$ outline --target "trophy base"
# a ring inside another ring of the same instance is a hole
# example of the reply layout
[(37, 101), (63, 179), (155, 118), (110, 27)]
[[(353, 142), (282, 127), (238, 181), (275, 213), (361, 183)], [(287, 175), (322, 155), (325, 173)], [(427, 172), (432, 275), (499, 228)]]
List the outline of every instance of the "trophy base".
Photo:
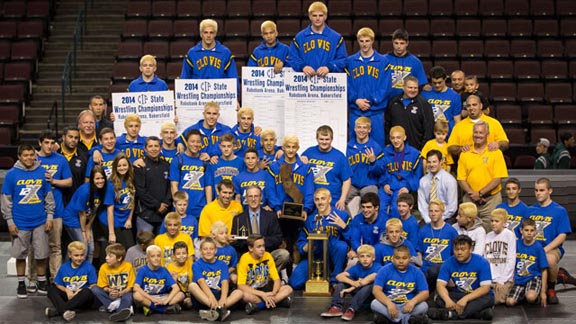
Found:
[(314, 280), (308, 280), (305, 285), (304, 297), (305, 296), (326, 297), (330, 297), (331, 295), (329, 282), (325, 280), (316, 280), (312, 279)]

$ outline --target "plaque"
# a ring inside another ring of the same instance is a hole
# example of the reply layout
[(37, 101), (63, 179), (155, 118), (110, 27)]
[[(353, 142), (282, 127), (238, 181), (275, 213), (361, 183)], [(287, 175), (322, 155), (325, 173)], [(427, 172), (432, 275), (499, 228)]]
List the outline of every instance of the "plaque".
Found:
[(237, 234), (233, 237), (237, 240), (246, 240), (248, 237), (248, 231), (246, 227), (247, 226), (241, 226), (241, 227), (237, 229)]
[(291, 219), (303, 221), (307, 220), (304, 216), (303, 211), (303, 204), (299, 203), (289, 202), (284, 202), (283, 205), (282, 213), (280, 217), (280, 218), (285, 219)]

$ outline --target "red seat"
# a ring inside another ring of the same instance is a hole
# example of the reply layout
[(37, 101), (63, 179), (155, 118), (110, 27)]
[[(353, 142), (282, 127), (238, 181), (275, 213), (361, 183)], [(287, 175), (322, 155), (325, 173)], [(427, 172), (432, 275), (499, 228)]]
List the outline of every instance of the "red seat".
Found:
[(152, 41), (148, 42), (145, 42), (143, 48), (143, 53), (155, 56), (156, 60), (159, 61), (164, 61), (168, 59), (169, 55), (169, 43), (166, 41)]
[(300, 30), (300, 19), (296, 18), (292, 18), (290, 19), (286, 19), (278, 20), (277, 23), (277, 28), (279, 36), (292, 37), (294, 37)]
[[(354, 38), (355, 34), (360, 28), (369, 26), (361, 26), (363, 27), (357, 26), (353, 27), (351, 18), (334, 18), (330, 20), (330, 27), (334, 29), (340, 31), (341, 35), (345, 38)], [(363, 19), (358, 19), (358, 24), (363, 24), (365, 20)], [(377, 23), (373, 19), (371, 22)], [(374, 33), (378, 29), (373, 29)]]
[(510, 16), (528, 16), (529, 14), (529, 1), (523, 0), (506, 0), (504, 9), (505, 15)]
[(11, 127), (0, 127), (0, 146), (7, 146), (12, 145), (13, 140), (12, 137), (12, 132)]
[(534, 19), (534, 35), (541, 37), (559, 37), (559, 27), (557, 19)]
[(544, 126), (548, 127), (552, 126), (553, 122), (553, 110), (551, 105), (533, 104), (527, 104), (526, 108), (528, 116), (528, 122), (533, 126)]
[(0, 21), (0, 39), (12, 39), (16, 38), (17, 34), (17, 22), (13, 21)]
[(403, 11), (406, 16), (417, 16), (426, 17), (428, 14), (428, 3), (427, 1), (415, 0), (404, 0), (404, 2)]
[(476, 1), (464, 0), (454, 0), (454, 9), (456, 16), (476, 16), (478, 13), (478, 2)]
[(489, 37), (500, 38), (506, 36), (506, 20), (502, 18), (500, 19), (484, 19), (482, 23), (482, 35), (485, 37)]
[(538, 143), (540, 139), (541, 138), (545, 138), (550, 140), (551, 145), (555, 145), (556, 139), (556, 130), (551, 128), (532, 128), (530, 132), (530, 144), (534, 145)]
[(146, 18), (150, 17), (151, 13), (151, 2), (149, 1), (128, 1), (127, 6), (126, 12), (125, 14), (126, 18)]
[(507, 128), (505, 127), (504, 129), (509, 140), (510, 145), (513, 146), (525, 146), (526, 142), (526, 134), (523, 128)]
[(570, 84), (566, 83), (546, 83), (545, 88), (546, 97), (546, 101), (550, 103), (572, 103), (572, 88)]
[(5, 64), (4, 69), (4, 80), (6, 83), (15, 82), (23, 82), (30, 87), (30, 83), (33, 79), (34, 73), (34, 67), (32, 63), (28, 62), (10, 62)]
[(480, 79), (485, 79), (486, 77), (486, 72), (487, 68), (486, 66), (486, 62), (482, 60), (465, 60), (461, 61), (461, 70), (465, 72), (466, 75), (475, 75)]
[(432, 36), (437, 37), (443, 37), (454, 38), (456, 30), (455, 28), (455, 24), (453, 19), (448, 19), (440, 18), (434, 20), (430, 25), (430, 32)]
[(434, 16), (451, 16), (453, 13), (453, 5), (452, 0), (429, 0), (429, 9), (428, 11), (429, 15)]
[(525, 58), (534, 58), (536, 51), (536, 43), (532, 40), (527, 40), (521, 39), (523, 40), (512, 40), (510, 43), (510, 54), (512, 57)]
[(536, 158), (534, 156), (530, 155), (520, 155), (515, 158), (513, 166), (514, 169), (533, 169), (534, 167)]
[(202, 4), (202, 12), (204, 16), (209, 17), (213, 17), (217, 16), (222, 17), (226, 12), (226, 1), (224, 0), (212, 0), (208, 1), (203, 1)]
[(378, 32), (386, 42), (387, 41), (389, 40), (389, 36), (396, 30), (400, 28), (404, 28), (404, 21), (401, 19), (388, 18), (384, 19), (380, 19), (379, 21)]
[(1, 156), (0, 159), (0, 169), (2, 169), (6, 170), (11, 169), (14, 165), (15, 163), (13, 158), (9, 156)]
[[(429, 56), (431, 52), (431, 48), (430, 41), (426, 40), (413, 40), (415, 41), (410, 41), (409, 50), (410, 52), (418, 57), (427, 57)], [(385, 48), (390, 48), (390, 44), (385, 44)]]
[(39, 18), (43, 20), (46, 20), (51, 16), (50, 1), (27, 1), (26, 15), (28, 19), (33, 18)]
[[(251, 16), (251, 0), (228, 0), (227, 5), (226, 13), (229, 18), (247, 18)], [(256, 4), (257, 7), (260, 4)]]
[(480, 40), (462, 40), (458, 42), (459, 49), (458, 52), (460, 57), (464, 59), (469, 58), (482, 58), (484, 50), (484, 43)]
[(229, 37), (248, 37), (250, 34), (250, 27), (248, 19), (226, 19), (224, 25), (225, 35)]
[(175, 20), (173, 26), (173, 32), (175, 38), (183, 38), (190, 39), (199, 35), (199, 22), (194, 19), (187, 19), (183, 20)]
[(504, 6), (503, 1), (499, 0), (479, 0), (479, 14), (483, 16), (502, 16), (504, 11)]
[(533, 16), (554, 16), (555, 14), (555, 0), (531, 0), (530, 3), (531, 4), (530, 9), (530, 14)]
[(576, 39), (566, 39), (564, 44), (565, 48), (565, 56), (568, 58), (572, 58), (570, 59), (576, 58)]
[(399, 17), (403, 15), (403, 5), (402, 1), (392, 0), (380, 0), (379, 2), (378, 0), (379, 6), (379, 7), (378, 11), (382, 17), (383, 16), (390, 17), (390, 16), (395, 17)]
[(576, 19), (572, 18), (565, 18), (560, 20), (560, 28), (561, 34), (565, 37), (576, 37)]
[(158, 61), (157, 64), (157, 69), (155, 73), (160, 79), (166, 79), (166, 63), (161, 61)]
[(406, 30), (410, 33), (411, 38), (417, 37), (415, 38), (428, 38), (430, 30), (429, 21), (428, 19), (424, 19), (418, 18), (415, 19), (411, 18), (407, 18), (405, 21), (405, 26)]
[(17, 37), (20, 39), (43, 39), (45, 35), (44, 26), (43, 21), (23, 21), (18, 23), (18, 28)]
[[(364, 18), (357, 18), (353, 20), (351, 33), (342, 32), (344, 33), (341, 34), (346, 38), (345, 34), (346, 35), (348, 35), (348, 38), (355, 39), (356, 34), (358, 30), (364, 27), (368, 27), (372, 29), (376, 34), (378, 30), (378, 23), (376, 19)], [(337, 30), (339, 29), (334, 29)]]
[[(352, 12), (354, 16), (359, 17), (374, 17), (376, 16), (378, 12), (378, 8), (377, 1), (369, 0), (354, 0), (356, 1), (351, 1), (352, 3), (352, 9), (351, 14)], [(332, 4), (332, 1), (328, 2)]]
[(304, 16), (304, 12), (302, 6), (302, 1), (298, 0), (284, 0), (282, 1), (277, 1), (277, 9), (279, 17), (285, 17), (298, 18)]
[(509, 46), (509, 42), (506, 40), (485, 40), (485, 48), (484, 55), (489, 58), (508, 58), (510, 50)]
[(12, 104), (21, 105), (25, 102), (26, 98), (25, 91), (25, 86), (18, 84), (13, 84), (9, 85), (0, 85), (0, 104), (4, 105), (5, 104)]
[(172, 81), (179, 78), (181, 74), (182, 66), (183, 62), (181, 61), (177, 61), (179, 62), (168, 62), (166, 66), (167, 78), (170, 81)]
[(521, 102), (543, 102), (544, 98), (544, 87), (542, 83), (535, 83), (529, 82), (531, 83), (517, 83), (517, 99)]
[(516, 85), (509, 82), (491, 82), (490, 87), (490, 96), (492, 99), (492, 101), (508, 102), (512, 102), (516, 101)]
[(152, 17), (157, 19), (160, 18), (172, 19), (172, 18), (176, 17), (176, 1), (152, 1), (152, 6), (151, 13)]
[(557, 15), (562, 16), (576, 16), (576, 2), (572, 0), (556, 0), (556, 11)]
[(0, 41), (0, 61), (7, 61), (10, 59), (11, 53), (11, 42), (9, 41)]
[(533, 20), (529, 19), (516, 18), (508, 20), (508, 24), (507, 31), (509, 36), (516, 37), (531, 37), (533, 28), (532, 25), (532, 21)]
[(35, 41), (22, 41), (18, 42), (12, 43), (11, 50), (11, 60), (24, 60), (37, 62), (39, 52), (38, 47), (38, 43)]
[(116, 82), (117, 81), (130, 81), (138, 77), (140, 72), (139, 71), (139, 64), (135, 62), (119, 62), (114, 65), (112, 80)]
[(576, 105), (566, 105), (563, 104), (559, 105), (554, 105), (554, 115), (555, 123), (559, 125), (576, 124)]
[(202, 10), (202, 9), (199, 2), (195, 1), (178, 1), (177, 4), (177, 8), (176, 12), (178, 18), (196, 18), (201, 16)]
[(26, 15), (26, 2), (22, 1), (4, 1), (4, 4), (2, 10), (2, 16), (5, 18), (11, 19), (22, 20)]
[(481, 20), (477, 19), (471, 19), (465, 18), (467, 19), (460, 19), (456, 20), (456, 32), (459, 37), (467, 37), (476, 38), (480, 36), (481, 30)]
[(487, 71), (488, 77), (492, 79), (505, 80), (511, 80), (514, 72), (513, 68), (513, 64), (509, 61), (504, 61), (492, 60), (487, 62)]
[(192, 41), (187, 41), (181, 40), (183, 41), (174, 41), (170, 43), (169, 48), (169, 58), (172, 60), (180, 60), (184, 58), (186, 56), (189, 49), (196, 45), (196, 43)]
[(542, 74), (545, 79), (554, 80), (564, 80), (568, 78), (568, 69), (567, 62), (563, 60), (546, 60), (542, 62)]
[(8, 125), (13, 125), (18, 128), (22, 120), (22, 113), (21, 106), (12, 104), (13, 105), (0, 105), (0, 123)]
[(232, 41), (227, 41), (225, 45), (227, 46), (235, 57), (242, 59), (247, 58), (250, 54), (247, 48), (247, 42), (242, 40), (230, 40)]
[(122, 33), (122, 39), (142, 40), (146, 38), (148, 34), (147, 20), (129, 20), (124, 23)]
[(116, 59), (121, 61), (122, 60), (127, 60), (138, 61), (142, 56), (142, 43), (138, 41), (131, 41), (127, 42), (123, 42), (119, 43), (116, 55)]
[(494, 110), (493, 115), (499, 120), (502, 125), (516, 126), (520, 126), (523, 120), (522, 117), (522, 110), (521, 106), (517, 105), (509, 104), (500, 104), (496, 105), (493, 105)]
[(456, 58), (458, 51), (457, 46), (457, 42), (453, 40), (435, 40), (432, 44), (432, 56), (436, 58)]
[(521, 79), (534, 79), (536, 80), (540, 78), (541, 71), (540, 62), (535, 60), (519, 60), (514, 63), (514, 74), (516, 78)]
[(277, 15), (276, 2), (275, 0), (259, 0), (257, 4), (257, 5), (252, 6), (252, 14), (256, 17), (274, 17)]
[(564, 47), (561, 40), (539, 40), (538, 43), (538, 56), (542, 58), (562, 58), (564, 51)]
[(171, 20), (150, 20), (148, 23), (148, 36), (150, 40), (170, 40), (174, 34), (173, 29), (173, 25)]

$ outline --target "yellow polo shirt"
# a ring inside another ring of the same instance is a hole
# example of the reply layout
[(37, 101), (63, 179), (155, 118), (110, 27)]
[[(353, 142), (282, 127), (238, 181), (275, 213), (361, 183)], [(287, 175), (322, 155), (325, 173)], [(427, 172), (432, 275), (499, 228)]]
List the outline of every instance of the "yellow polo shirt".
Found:
[[(478, 153), (472, 149), (470, 151), (461, 153), (458, 164), (457, 175), (457, 180), (463, 180), (467, 182), (471, 189), (477, 192), (486, 186), (493, 178), (507, 178), (508, 174), (507, 169), (503, 155), (500, 150), (489, 151), (487, 146), (482, 153)], [(490, 193), (492, 195), (499, 193), (501, 190), (501, 185), (497, 185)]]
[[(475, 123), (468, 117), (455, 124), (448, 140), (448, 146), (457, 145), (461, 146), (468, 145), (473, 146), (473, 127)], [(489, 116), (483, 114), (479, 119), (488, 123), (489, 126), (488, 143), (504, 141), (509, 142), (506, 134), (502, 126), (499, 121)]]
[(242, 213), (243, 209), (241, 203), (235, 200), (231, 200), (230, 205), (226, 208), (221, 207), (217, 199), (216, 199), (204, 207), (201, 212), (199, 220), (198, 229), (199, 229), (198, 234), (199, 236), (204, 237), (209, 236), (211, 232), (211, 225), (217, 221), (222, 221), (227, 225), (229, 234), (231, 230), (232, 225), (232, 221), (235, 215)]

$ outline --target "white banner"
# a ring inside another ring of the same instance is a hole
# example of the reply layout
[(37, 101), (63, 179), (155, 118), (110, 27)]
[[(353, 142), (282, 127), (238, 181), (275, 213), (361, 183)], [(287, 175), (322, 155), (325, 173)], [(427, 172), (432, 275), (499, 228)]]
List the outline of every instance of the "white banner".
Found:
[(118, 136), (125, 132), (124, 121), (127, 114), (137, 114), (140, 118), (142, 123), (140, 135), (145, 136), (160, 136), (160, 130), (162, 123), (174, 120), (174, 96), (173, 91), (159, 91), (155, 92), (132, 92), (112, 93), (112, 104), (115, 117), (114, 127), (116, 135)]
[(292, 68), (284, 68), (281, 73), (275, 74), (272, 67), (242, 67), (242, 107), (251, 107), (254, 111), (255, 119), (254, 124), (265, 129), (271, 129), (275, 131), (278, 139), (282, 139), (284, 135), (284, 98), (285, 100), (284, 74), (288, 72), (293, 72)]
[(237, 79), (175, 79), (175, 100), (177, 109), (178, 123), (178, 132), (181, 132), (190, 126), (196, 123), (203, 118), (203, 110), (206, 103), (213, 101), (217, 102), (220, 106), (220, 115), (219, 122), (232, 127), (237, 123), (237, 117), (236, 113), (237, 103)]
[(301, 73), (292, 72), (284, 75), (285, 88), (284, 135), (297, 135), (300, 141), (300, 153), (309, 147), (317, 145), (316, 136), (316, 130), (319, 126), (328, 125), (334, 130), (333, 146), (345, 154), (347, 142), (347, 77), (345, 73), (331, 73), (324, 77), (308, 77)]

